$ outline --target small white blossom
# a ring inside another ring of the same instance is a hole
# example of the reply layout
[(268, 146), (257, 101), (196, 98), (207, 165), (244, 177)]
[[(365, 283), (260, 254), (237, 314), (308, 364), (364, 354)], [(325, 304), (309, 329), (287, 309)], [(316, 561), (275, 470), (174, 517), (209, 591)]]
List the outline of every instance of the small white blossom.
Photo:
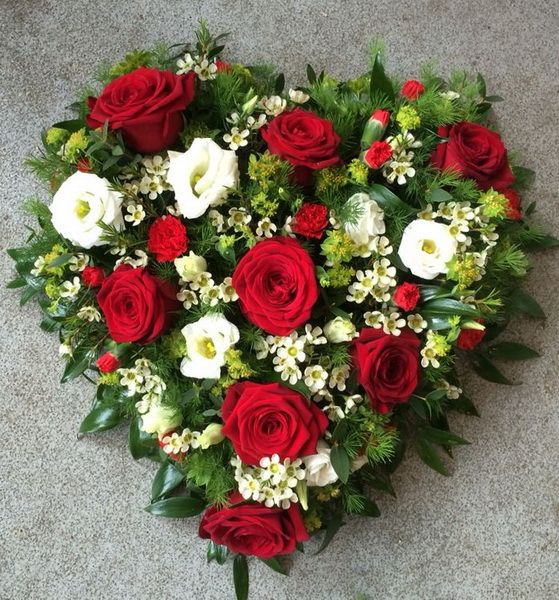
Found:
[(216, 306), (221, 298), (221, 291), (220, 286), (214, 285), (215, 286), (210, 286), (203, 289), (200, 298), (202, 303), (211, 306)]
[(295, 385), (302, 377), (302, 373), (297, 364), (291, 362), (285, 359), (279, 357), (275, 357), (273, 361), (275, 365), (274, 368), (275, 371), (280, 373), (280, 376), (283, 381), (288, 381), (291, 385)]
[(66, 298), (75, 298), (81, 289), (81, 285), (79, 277), (73, 277), (72, 281), (66, 280), (61, 284), (59, 293), (61, 297)]
[(77, 313), (78, 318), (91, 322), (100, 322), (101, 318), (100, 312), (93, 306), (82, 306)]
[(350, 372), (350, 367), (348, 366), (339, 367), (333, 368), (330, 374), (330, 378), (328, 384), (330, 388), (335, 388), (339, 391), (344, 391), (346, 388), (346, 382), (349, 376)]
[(305, 342), (304, 338), (299, 338), (296, 332), (294, 332), (289, 336), (283, 337), (277, 349), (277, 357), (293, 364), (296, 362), (302, 362), (307, 358), (304, 350)]
[(203, 81), (215, 79), (217, 72), (217, 65), (213, 62), (209, 62), (205, 57), (200, 63), (194, 66), (194, 71), (197, 75), (200, 80)]
[(127, 213), (124, 218), (128, 222), (132, 223), (133, 226), (137, 226), (142, 222), (146, 215), (143, 206), (140, 204), (131, 204), (127, 206)]
[(139, 249), (134, 251), (135, 258), (129, 257), (125, 257), (120, 259), (116, 261), (114, 269), (118, 268), (122, 264), (128, 264), (134, 268), (138, 268), (147, 266), (148, 262), (148, 257), (147, 253)]
[(273, 235), (277, 230), (276, 225), (271, 222), (270, 218), (266, 217), (261, 220), (257, 223), (256, 233), (257, 237), (264, 238), (269, 238), (273, 237)]
[(427, 322), (420, 314), (416, 313), (417, 314), (411, 314), (407, 316), (407, 320), (408, 326), (411, 329), (416, 333), (420, 333), (427, 328)]
[(183, 58), (178, 59), (176, 64), (178, 68), (177, 74), (183, 74), (187, 73), (193, 69), (195, 64), (195, 60), (192, 57), (190, 53), (186, 53)]
[(433, 208), (432, 204), (428, 203), (425, 208), (418, 212), (417, 217), (417, 218), (425, 220), (432, 220), (437, 217), (438, 213), (438, 212), (433, 210)]
[(460, 94), (454, 91), (450, 90), (446, 91), (444, 91), (440, 92), (440, 96), (444, 98), (452, 101), (460, 98)]
[(313, 365), (306, 368), (304, 373), (305, 377), (304, 382), (309, 388), (312, 393), (316, 393), (325, 386), (328, 378), (328, 373), (322, 366), (318, 365)]
[(328, 340), (326, 338), (323, 334), (322, 330), (319, 326), (314, 327), (310, 324), (305, 324), (305, 331), (302, 337), (306, 343), (313, 345), (321, 345), (326, 344)]
[(43, 271), (46, 265), (46, 262), (44, 257), (43, 256), (39, 256), (34, 262), (34, 267), (35, 268), (31, 269), (30, 274), (35, 277), (39, 276)]
[(401, 333), (400, 329), (406, 326), (406, 320), (399, 315), (401, 314), (397, 312), (393, 312), (383, 318), (383, 329), (384, 333), (393, 335), (398, 337)]
[(145, 169), (148, 174), (151, 175), (158, 176), (163, 178), (168, 170), (170, 165), (169, 159), (160, 155), (155, 155), (151, 157), (144, 157), (141, 162)]
[(139, 373), (137, 369), (131, 368), (122, 368), (117, 370), (117, 372), (121, 377), (120, 381), (120, 385), (128, 388), (131, 395), (135, 394), (138, 388), (142, 386), (144, 380), (143, 376)]
[(210, 272), (204, 271), (203, 272), (196, 274), (190, 282), (190, 288), (195, 291), (199, 291), (204, 292), (205, 290), (214, 286), (214, 281)]
[(234, 207), (229, 209), (229, 217), (227, 222), (230, 227), (240, 227), (247, 224), (251, 221), (251, 215), (247, 213), (246, 209), (242, 207)]
[(217, 233), (223, 232), (225, 228), (225, 220), (223, 215), (217, 210), (213, 209), (209, 211), (208, 215), (210, 219), (212, 226), (216, 228)]
[(304, 92), (300, 90), (293, 89), (289, 89), (289, 97), (292, 102), (298, 104), (304, 104), (309, 100), (310, 96)]
[(285, 109), (287, 104), (286, 100), (281, 98), (280, 96), (274, 95), (276, 96), (264, 97), (261, 98), (260, 103), (267, 115), (272, 116), (277, 116), (282, 113)]
[(198, 298), (195, 292), (191, 290), (186, 288), (182, 288), (177, 294), (177, 299), (183, 303), (184, 308), (188, 310), (194, 305), (198, 305)]
[(223, 139), (228, 145), (231, 150), (236, 151), (240, 147), (245, 147), (248, 143), (246, 138), (250, 135), (250, 131), (247, 129), (240, 131), (238, 127), (233, 127), (230, 133), (224, 134)]
[(267, 118), (265, 114), (261, 113), (256, 120), (253, 116), (248, 116), (246, 123), (248, 128), (254, 131), (259, 129), (266, 124)]
[[(166, 188), (161, 177), (156, 175), (151, 176), (146, 174), (141, 178), (139, 190), (141, 194), (147, 195), (150, 200), (155, 200)], [(134, 207), (139, 211), (140, 207), (143, 213), (143, 208), (139, 206)], [(126, 220), (130, 221), (127, 215)], [(133, 223), (136, 225), (139, 223)], [(144, 218), (143, 216), (140, 221)]]
[(89, 256), (83, 253), (78, 253), (71, 257), (68, 263), (70, 271), (77, 272), (82, 272), (86, 267), (89, 264), (90, 258)]
[(404, 185), (406, 182), (406, 177), (410, 178), (414, 177), (416, 172), (409, 160), (407, 160), (408, 156), (405, 156), (389, 162), (387, 166), (383, 170), (383, 174), (389, 183), (393, 183), (395, 181), (400, 185)]
[(72, 357), (73, 353), (73, 350), (71, 345), (65, 342), (64, 342), (59, 345), (58, 353), (60, 357)]
[(220, 289), (221, 299), (226, 303), (232, 302), (238, 300), (238, 295), (234, 288), (232, 284), (232, 278), (227, 276), (220, 285)]
[(369, 311), (364, 313), (365, 322), (368, 327), (372, 327), (376, 329), (379, 329), (383, 327), (384, 319), (384, 315), (379, 311)]

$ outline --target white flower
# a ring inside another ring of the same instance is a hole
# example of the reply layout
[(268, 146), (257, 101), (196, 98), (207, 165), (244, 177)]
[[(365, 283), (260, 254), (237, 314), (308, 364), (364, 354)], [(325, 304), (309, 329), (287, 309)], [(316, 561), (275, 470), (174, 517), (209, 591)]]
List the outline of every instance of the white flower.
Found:
[(245, 473), (239, 481), (238, 489), (240, 493), (245, 500), (251, 499), (255, 501), (258, 501), (261, 494), (261, 482), (257, 479), (250, 473)]
[(448, 272), (447, 264), (455, 255), (457, 248), (457, 241), (450, 233), (447, 225), (432, 221), (419, 219), (412, 222), (405, 228), (398, 252), (400, 258), (404, 264), (416, 276), (429, 280), (433, 279), (439, 274)]
[(71, 345), (65, 342), (64, 342), (59, 345), (58, 353), (60, 357), (72, 357), (73, 353), (73, 350)]
[(369, 244), (370, 240), (374, 237), (385, 232), (384, 212), (374, 200), (370, 198), (368, 194), (360, 192), (353, 195), (347, 201), (346, 206), (357, 212), (357, 218), (353, 221), (345, 224), (344, 228), (355, 244)]
[(121, 368), (123, 369), (118, 369), (117, 373), (121, 376), (120, 385), (128, 388), (130, 394), (134, 395), (142, 385), (144, 380), (143, 376), (139, 373), (137, 369), (131, 368)]
[(141, 161), (145, 169), (148, 174), (163, 177), (168, 169), (170, 164), (168, 159), (163, 157), (160, 155), (155, 155), (151, 157), (144, 157)]
[(270, 349), (266, 341), (263, 337), (259, 336), (254, 341), (253, 345), (253, 349), (255, 353), (256, 358), (260, 360), (265, 358), (270, 354)]
[(406, 320), (399, 315), (401, 314), (397, 312), (393, 312), (390, 314), (385, 316), (383, 320), (383, 331), (387, 334), (391, 334), (398, 337), (401, 333), (400, 329), (406, 326)]
[(222, 300), (226, 303), (238, 300), (238, 295), (234, 288), (232, 284), (232, 277), (226, 277), (220, 285), (220, 292)]
[(34, 262), (34, 267), (35, 268), (31, 269), (30, 274), (35, 277), (39, 276), (43, 271), (46, 265), (46, 262), (44, 257), (43, 256), (39, 256)]
[(329, 384), (328, 384), (330, 388), (336, 388), (340, 391), (344, 391), (346, 388), (346, 381), (349, 376), (350, 370), (349, 366), (344, 366), (342, 367), (337, 367), (333, 368), (330, 375)]
[(391, 254), (393, 252), (393, 248), (390, 244), (389, 239), (385, 236), (376, 236), (372, 241), (370, 246), (372, 250), (382, 256), (386, 256)]
[(183, 74), (188, 72), (192, 70), (195, 64), (195, 60), (192, 57), (190, 53), (186, 53), (183, 58), (177, 60), (177, 68), (178, 66), (177, 74)]
[(188, 310), (194, 305), (198, 305), (198, 298), (195, 292), (191, 290), (186, 288), (182, 288), (177, 294), (177, 299), (183, 303), (184, 308)]
[[(392, 148), (393, 152), (396, 156), (406, 152), (410, 148), (417, 148), (422, 146), (422, 141), (416, 140), (412, 133), (411, 133), (406, 130), (399, 134), (395, 136), (391, 136), (386, 139), (387, 143), (389, 143)], [(407, 156), (413, 157), (413, 153), (411, 153)]]
[(281, 461), (278, 454), (274, 454), (270, 457), (262, 457), (259, 464), (262, 469), (260, 473), (260, 477), (262, 481), (270, 481), (271, 485), (277, 486), (282, 479), (285, 472), (285, 467)]
[(221, 298), (221, 290), (219, 286), (214, 285), (205, 288), (202, 292), (200, 298), (203, 304), (206, 304), (210, 306), (216, 306)]
[(59, 233), (76, 245), (85, 248), (107, 244), (103, 239), (104, 231), (98, 224), (100, 222), (113, 227), (120, 231), (125, 227), (121, 211), (122, 195), (112, 190), (108, 181), (93, 174), (78, 171), (64, 181), (54, 196), (50, 208), (52, 215), (52, 224)]
[(356, 335), (356, 327), (351, 321), (342, 317), (338, 316), (326, 323), (324, 327), (324, 333), (328, 341), (332, 343), (350, 342)]
[(155, 175), (151, 176), (146, 174), (142, 178), (139, 185), (139, 190), (141, 194), (148, 195), (148, 199), (155, 200), (165, 189), (164, 182), (160, 176)]
[(315, 487), (322, 487), (333, 483), (338, 480), (337, 474), (332, 465), (330, 458), (331, 449), (324, 440), (319, 440), (317, 444), (317, 452), (316, 454), (303, 457), (303, 461), (306, 469), (306, 481), (308, 486)]
[(297, 365), (291, 361), (279, 357), (275, 357), (273, 361), (275, 365), (274, 368), (275, 371), (280, 373), (281, 379), (284, 381), (288, 381), (292, 385), (294, 385), (301, 379), (302, 375), (301, 371)]
[(225, 220), (223, 215), (218, 211), (213, 209), (209, 211), (208, 215), (210, 219), (212, 226), (216, 228), (217, 233), (223, 232), (225, 228)]
[(321, 345), (327, 343), (327, 339), (322, 334), (322, 329), (319, 327), (314, 327), (310, 324), (305, 324), (305, 333), (301, 336), (306, 343), (313, 345)]
[(156, 433), (161, 436), (179, 426), (182, 421), (182, 415), (178, 410), (169, 406), (158, 404), (153, 404), (150, 408), (141, 418), (141, 424), (140, 429), (148, 433)]
[(116, 261), (114, 269), (118, 268), (122, 264), (128, 264), (134, 268), (138, 268), (142, 267), (147, 266), (148, 262), (148, 258), (147, 253), (138, 249), (134, 251), (135, 258), (129, 257), (125, 257), (120, 259)]
[(233, 207), (229, 209), (229, 217), (227, 222), (229, 226), (237, 228), (247, 224), (251, 221), (251, 215), (247, 213), (246, 209), (242, 207)]
[(456, 386), (451, 384), (444, 379), (441, 379), (437, 381), (436, 380), (435, 384), (437, 388), (446, 390), (446, 394), (448, 399), (458, 399), (464, 391), (462, 389)]
[(406, 183), (406, 177), (411, 178), (415, 176), (415, 171), (410, 160), (407, 160), (410, 155), (403, 155), (394, 160), (390, 161), (387, 166), (383, 170), (383, 174), (389, 183), (393, 183), (395, 179), (400, 186)]
[(304, 104), (309, 100), (310, 96), (301, 90), (289, 89), (289, 97), (292, 102), (298, 104)]
[(194, 323), (186, 325), (181, 331), (186, 341), (187, 357), (183, 358), (180, 368), (182, 374), (186, 377), (205, 379), (219, 379), (222, 367), (225, 363), (225, 352), (239, 340), (239, 329), (220, 314), (211, 314), (203, 317)]
[(78, 293), (81, 288), (80, 277), (74, 277), (71, 281), (67, 280), (62, 283), (59, 291), (60, 297), (67, 298), (74, 298)]
[(70, 271), (76, 272), (80, 272), (84, 270), (89, 263), (90, 259), (88, 255), (82, 253), (78, 253), (71, 257), (68, 263)]
[(206, 271), (207, 267), (207, 263), (204, 257), (195, 254), (194, 252), (190, 251), (188, 255), (175, 259), (174, 262), (175, 267), (181, 279), (185, 282), (193, 281), (197, 275)]
[(417, 217), (420, 219), (428, 220), (432, 220), (438, 215), (438, 211), (434, 211), (432, 206), (429, 202), (425, 208), (418, 212)]
[(281, 344), (277, 349), (277, 357), (292, 364), (296, 362), (302, 362), (306, 359), (306, 355), (304, 349), (305, 342), (304, 338), (299, 338), (295, 332), (281, 339)]
[(195, 291), (205, 292), (214, 286), (214, 281), (210, 272), (203, 272), (196, 275), (190, 283), (190, 288)]
[(256, 119), (252, 116), (248, 117), (246, 122), (248, 127), (252, 130), (257, 130), (259, 129), (266, 124), (267, 120), (267, 119), (266, 115), (262, 113), (258, 117), (258, 119)]
[(372, 327), (376, 329), (382, 328), (384, 321), (384, 315), (379, 311), (369, 311), (364, 313), (365, 322), (368, 327)]
[(275, 95), (276, 96), (265, 97), (267, 96), (262, 97), (260, 101), (261, 106), (263, 107), (267, 115), (272, 116), (276, 116), (280, 114), (285, 110), (287, 103), (285, 99), (283, 99), (279, 96)]
[(411, 314), (407, 316), (408, 327), (416, 333), (420, 333), (427, 328), (427, 321), (423, 318), (421, 314), (415, 313), (417, 314)]
[(213, 62), (210, 63), (205, 57), (198, 65), (194, 66), (194, 71), (198, 76), (201, 81), (211, 80), (215, 78), (217, 73), (217, 65)]
[(309, 387), (311, 393), (316, 393), (325, 386), (328, 378), (328, 373), (322, 366), (318, 365), (313, 365), (306, 368), (304, 372), (305, 379), (304, 380), (305, 384)]
[(77, 313), (78, 318), (91, 322), (100, 322), (101, 318), (100, 312), (93, 306), (82, 306)]
[(228, 144), (229, 148), (233, 151), (235, 151), (240, 147), (245, 147), (248, 143), (246, 138), (250, 135), (250, 131), (247, 129), (240, 131), (238, 127), (233, 127), (230, 133), (224, 134), (223, 137), (224, 142)]
[(213, 445), (220, 443), (224, 438), (222, 431), (222, 425), (218, 423), (210, 423), (199, 436), (198, 439), (199, 445), (201, 449), (206, 449)]
[(257, 223), (256, 234), (258, 237), (271, 238), (277, 230), (276, 225), (271, 222), (270, 218), (266, 217)]
[(460, 98), (460, 94), (454, 91), (450, 90), (449, 90), (445, 92), (440, 92), (440, 96), (449, 100), (455, 100), (459, 98)]
[(139, 225), (144, 218), (145, 218), (146, 214), (142, 205), (140, 204), (137, 205), (131, 204), (127, 206), (127, 210), (128, 214), (124, 217), (127, 222), (131, 222), (133, 226)]
[(366, 299), (367, 295), (367, 291), (358, 283), (352, 283), (348, 288), (348, 295), (346, 295), (346, 300), (350, 302), (354, 302), (360, 305)]
[(239, 176), (237, 158), (234, 152), (222, 149), (212, 140), (208, 138), (195, 138), (187, 152), (182, 153), (169, 151), (170, 165), (167, 178), (175, 193), (176, 200), (183, 216), (190, 219), (196, 218), (204, 214), (210, 206), (216, 206), (224, 202), (230, 189), (237, 185)]
[(392, 266), (389, 260), (383, 257), (382, 259), (375, 261), (373, 265), (373, 276), (376, 286), (384, 287), (389, 286), (395, 286), (396, 267)]

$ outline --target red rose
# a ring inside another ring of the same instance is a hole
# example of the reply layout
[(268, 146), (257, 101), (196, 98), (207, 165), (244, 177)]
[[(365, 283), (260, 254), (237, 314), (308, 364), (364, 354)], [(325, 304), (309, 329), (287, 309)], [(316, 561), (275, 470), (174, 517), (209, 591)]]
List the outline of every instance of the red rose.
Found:
[(78, 171), (82, 172), (87, 173), (91, 172), (92, 170), (89, 159), (86, 157), (80, 157), (76, 163), (76, 167)]
[(375, 141), (365, 153), (363, 159), (366, 165), (373, 169), (379, 169), (392, 155), (392, 147), (385, 141)]
[(108, 121), (110, 130), (121, 130), (126, 145), (140, 153), (153, 153), (158, 152), (175, 143), (183, 126), (182, 113), (194, 98), (195, 84), (195, 76), (193, 72), (183, 75), (176, 75), (169, 71), (164, 71), (153, 68), (141, 67), (130, 73), (119, 76), (105, 87), (98, 98), (89, 97), (88, 102), (90, 111), (86, 118), (87, 125), (92, 128), (100, 128)]
[(506, 214), (507, 218), (513, 220), (517, 220), (521, 219), (522, 215), (521, 206), (521, 201), (519, 195), (513, 188), (509, 188), (504, 190), (500, 190), (500, 193), (504, 195), (508, 199), (508, 204)]
[(104, 315), (109, 333), (113, 340), (120, 343), (129, 342), (135, 342), (141, 344), (148, 344), (155, 340), (170, 324), (172, 316), (171, 312), (179, 309), (180, 304), (176, 298), (177, 289), (174, 285), (150, 274), (145, 268), (133, 268), (128, 265), (122, 265), (106, 278), (97, 296), (97, 300)]
[(461, 330), (456, 342), (456, 346), (460, 349), (465, 350), (470, 350), (476, 347), (483, 339), (486, 333), (485, 329), (461, 329)]
[(419, 301), (420, 297), (420, 294), (418, 286), (412, 283), (405, 282), (398, 286), (397, 286), (393, 295), (393, 300), (396, 305), (406, 311), (410, 311), (414, 309)]
[(399, 336), (385, 334), (381, 329), (363, 328), (360, 332), (358, 339), (353, 342), (352, 349), (353, 362), (357, 370), (357, 378), (359, 383), (365, 390), (369, 397), (372, 407), (380, 413), (390, 412), (395, 404), (406, 402), (409, 398), (419, 383), (420, 377), (419, 351), (421, 344), (419, 337), (408, 328), (402, 329)]
[(103, 269), (98, 266), (88, 266), (84, 268), (81, 274), (82, 281), (87, 287), (92, 288), (96, 288), (101, 286), (105, 278), (105, 274)]
[(328, 425), (328, 419), (315, 403), (310, 402), (299, 392), (277, 383), (262, 384), (249, 381), (232, 384), (228, 389), (222, 407), (222, 416), (224, 424), (222, 434), (230, 439), (236, 452), (245, 464), (258, 465), (261, 458), (277, 453), (282, 461), (287, 458), (293, 459), (316, 453), (317, 442), (323, 435)]
[(322, 204), (308, 203), (304, 203), (295, 215), (291, 227), (293, 232), (302, 236), (309, 238), (314, 238), (318, 239), (322, 238), (324, 229), (328, 226), (328, 208)]
[(297, 182), (304, 187), (312, 182), (312, 171), (333, 166), (342, 162), (336, 151), (340, 141), (330, 121), (323, 119), (314, 113), (298, 108), (293, 110), (281, 113), (260, 130), (263, 138), (267, 143), (269, 151), (287, 161), (295, 167), (294, 175)]
[(167, 215), (157, 219), (149, 228), (147, 245), (148, 251), (156, 255), (156, 260), (160, 262), (172, 261), (187, 251), (189, 242), (186, 229), (182, 222), (177, 218), (171, 215)]
[(235, 553), (257, 556), (262, 559), (268, 559), (278, 555), (288, 554), (294, 551), (298, 542), (307, 541), (309, 536), (302, 519), (299, 508), (296, 504), (291, 504), (288, 510), (277, 508), (269, 508), (262, 504), (256, 503), (245, 503), (240, 493), (233, 493), (230, 499), (231, 505), (221, 508), (211, 507), (206, 510), (200, 523), (199, 530), (200, 537), (204, 539), (210, 539), (216, 544), (225, 546)]
[(106, 352), (98, 358), (97, 362), (97, 366), (100, 372), (105, 373), (109, 373), (114, 371), (119, 368), (121, 364), (118, 358), (110, 352)]
[(278, 236), (259, 242), (242, 257), (235, 269), (232, 280), (233, 286), (239, 296), (240, 308), (247, 319), (270, 334), (286, 336), (309, 319), (313, 307), (318, 297), (318, 289), (313, 261), (299, 243), (291, 238)]
[(425, 90), (425, 86), (420, 82), (416, 80), (407, 80), (403, 85), (401, 91), (401, 95), (407, 99), (411, 101), (416, 100), (422, 95)]
[(508, 188), (514, 181), (514, 177), (509, 165), (506, 148), (498, 134), (478, 124), (469, 122), (462, 122), (449, 126), (439, 127), (438, 134), (443, 137), (448, 137), (448, 141), (439, 143), (431, 157), (431, 161), (436, 168), (454, 170), (469, 178), (475, 179), (480, 188), (485, 190), (491, 188)]

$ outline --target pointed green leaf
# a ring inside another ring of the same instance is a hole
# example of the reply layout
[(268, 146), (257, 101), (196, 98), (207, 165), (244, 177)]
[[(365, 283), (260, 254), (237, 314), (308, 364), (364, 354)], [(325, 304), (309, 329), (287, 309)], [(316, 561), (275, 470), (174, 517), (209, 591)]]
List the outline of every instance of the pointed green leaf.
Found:
[(316, 74), (313, 68), (309, 63), (307, 66), (307, 77), (310, 84), (313, 85), (317, 82), (317, 79)]
[(449, 446), (468, 445), (470, 442), (450, 432), (430, 427), (426, 427), (420, 430), (419, 435), (422, 438), (430, 442), (443, 446)]
[(160, 500), (159, 500), (147, 506), (144, 510), (155, 516), (159, 516), (169, 518), (187, 518), (195, 516), (201, 513), (206, 508), (206, 502), (202, 499), (191, 497), (174, 497)]
[(417, 443), (417, 451), (422, 461), (434, 470), (443, 475), (448, 477), (448, 472), (444, 464), (434, 448), (429, 443), (429, 442), (422, 438), (418, 438)]
[(462, 394), (459, 398), (452, 400), (450, 404), (450, 408), (464, 414), (475, 416), (479, 417), (480, 415), (477, 409), (473, 403), (469, 398)]
[(545, 319), (545, 314), (543, 310), (536, 300), (526, 292), (518, 287), (511, 295), (509, 299), (509, 307), (514, 311), (526, 314), (532, 317), (540, 319)]
[(379, 93), (385, 96), (390, 101), (395, 101), (395, 94), (392, 83), (386, 75), (382, 62), (380, 53), (377, 53), (372, 69), (370, 83), (370, 97), (373, 98)]
[(249, 580), (249, 574), (247, 561), (245, 556), (239, 554), (235, 556), (233, 566), (233, 574), (235, 591), (237, 600), (248, 600)]
[(315, 556), (323, 552), (328, 546), (337, 532), (344, 523), (342, 519), (341, 515), (335, 515), (333, 518), (326, 522), (325, 531), (324, 537), (321, 545), (318, 550), (315, 554)]
[(330, 453), (330, 458), (332, 466), (340, 479), (343, 483), (347, 483), (350, 471), (350, 459), (345, 449), (340, 446), (333, 446)]
[(151, 495), (152, 501), (155, 501), (165, 496), (174, 490), (184, 481), (185, 477), (170, 461), (167, 461), (162, 463), (155, 476), (152, 484)]
[(421, 313), (424, 317), (431, 316), (453, 316), (457, 315), (475, 317), (480, 316), (479, 311), (472, 307), (452, 298), (434, 298), (424, 304), (421, 308)]
[(91, 364), (94, 360), (95, 356), (95, 352), (89, 348), (77, 347), (74, 351), (72, 356), (67, 362), (61, 379), (61, 383), (64, 383), (81, 375)]
[(487, 349), (487, 353), (493, 358), (509, 360), (524, 360), (537, 358), (541, 355), (534, 350), (520, 343), (503, 341), (493, 345)]
[(223, 565), (226, 561), (229, 555), (229, 549), (225, 546), (217, 544), (210, 540), (208, 544), (207, 557), (207, 561), (209, 564), (212, 560), (216, 560), (217, 564)]
[(141, 417), (138, 417), (131, 420), (129, 430), (128, 444), (131, 455), (136, 460), (149, 456), (156, 451), (156, 443), (152, 436), (143, 431), (140, 427), (141, 421)]
[(119, 407), (95, 406), (81, 423), (79, 431), (81, 433), (91, 433), (104, 431), (113, 428), (121, 422), (123, 418), (119, 411)]
[(369, 498), (365, 498), (364, 507), (363, 511), (358, 514), (365, 516), (376, 518), (380, 516), (381, 514), (380, 510), (375, 502)]
[(279, 561), (277, 557), (273, 557), (269, 559), (260, 559), (261, 561), (273, 570), (283, 575), (287, 575), (287, 570), (285, 566)]
[(428, 196), (428, 202), (436, 203), (452, 201), (453, 197), (449, 192), (440, 188), (432, 189)]
[(488, 381), (505, 385), (514, 385), (514, 383), (507, 378), (492, 362), (480, 353), (475, 353), (472, 357), (472, 364), (475, 371), (479, 376)]

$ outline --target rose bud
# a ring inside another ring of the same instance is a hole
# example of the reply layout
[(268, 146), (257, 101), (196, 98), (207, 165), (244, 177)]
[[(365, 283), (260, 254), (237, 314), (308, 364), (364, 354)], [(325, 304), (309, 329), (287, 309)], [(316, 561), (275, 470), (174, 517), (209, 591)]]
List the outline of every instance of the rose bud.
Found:
[(420, 294), (418, 286), (412, 283), (405, 282), (396, 288), (393, 297), (394, 303), (399, 307), (408, 312), (415, 308), (420, 298)]
[(103, 269), (98, 266), (86, 266), (81, 275), (83, 283), (90, 288), (97, 288), (101, 286), (105, 278), (105, 274)]
[(420, 82), (416, 80), (407, 80), (403, 85), (401, 91), (401, 95), (405, 98), (411, 101), (416, 100), (422, 95), (425, 90), (425, 86)]
[(105, 373), (110, 373), (114, 371), (120, 367), (121, 363), (117, 357), (110, 352), (106, 352), (99, 357), (96, 364), (100, 372)]
[(372, 169), (379, 169), (392, 155), (392, 147), (385, 141), (375, 141), (367, 151), (363, 154), (363, 160), (368, 167)]
[(374, 141), (380, 140), (383, 136), (390, 119), (390, 112), (382, 109), (376, 109), (372, 114), (365, 127), (361, 140), (361, 148), (364, 150), (370, 147)]

